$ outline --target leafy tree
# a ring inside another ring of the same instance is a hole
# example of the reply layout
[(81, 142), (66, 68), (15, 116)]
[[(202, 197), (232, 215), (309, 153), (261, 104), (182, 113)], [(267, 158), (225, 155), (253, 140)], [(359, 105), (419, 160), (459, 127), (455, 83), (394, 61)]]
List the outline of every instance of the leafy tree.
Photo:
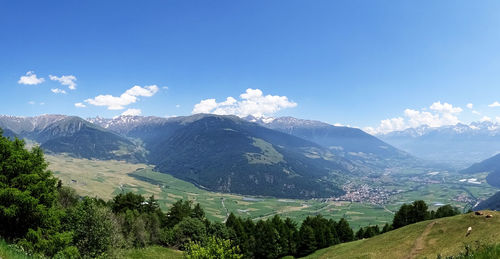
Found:
[(167, 219), (166, 219), (168, 228), (169, 227), (173, 227), (187, 217), (191, 217), (193, 215), (192, 202), (190, 201), (184, 201), (181, 199), (174, 203), (170, 209), (167, 215)]
[(396, 213), (393, 219), (393, 221), (392, 225), (394, 229), (396, 229), (407, 225), (412, 223), (412, 214), (411, 216), (412, 210), (412, 206), (404, 203)]
[(192, 218), (196, 218), (200, 220), (204, 220), (205, 218), (205, 213), (203, 209), (201, 207), (199, 203), (197, 203), (194, 207), (192, 211), (192, 215), (191, 216)]
[(198, 219), (190, 218), (191, 217), (186, 217), (173, 228), (173, 231), (175, 239), (175, 245), (182, 248), (191, 241), (196, 242), (201, 242), (206, 236), (206, 230), (205, 226), (202, 221)]
[(222, 239), (230, 239), (230, 232), (228, 228), (223, 224), (222, 223), (216, 222), (205, 221), (206, 229), (207, 229), (207, 233), (209, 236), (213, 236)]
[(96, 199), (85, 198), (79, 205), (77, 209), (72, 212), (74, 237), (78, 248), (81, 254), (85, 256), (94, 257), (102, 256), (115, 246), (119, 246), (122, 238), (119, 230), (119, 226), (116, 222), (115, 218), (111, 210), (107, 207), (100, 205)]
[(393, 218), (393, 222), (392, 227), (395, 229), (411, 224), (429, 219), (431, 215), (428, 210), (427, 204), (421, 200), (417, 200), (419, 201), (414, 201), (411, 205), (403, 204)]
[(31, 229), (35, 230), (39, 228), (51, 228), (58, 225), (57, 212), (53, 211), (57, 196), (56, 186), (57, 180), (53, 177), (52, 172), (47, 170), (47, 164), (44, 159), (42, 151), (38, 146), (29, 151), (24, 148), (25, 144), (23, 140), (16, 139), (12, 141), (2, 136), (0, 130), (0, 235), (4, 237), (13, 239), (22, 237)]
[(129, 210), (143, 211), (143, 205), (146, 205), (145, 200), (143, 196), (138, 194), (135, 194), (131, 192), (124, 193), (126, 194), (121, 193), (114, 197), (111, 203), (111, 207), (114, 213), (120, 213), (125, 212)]
[(154, 195), (151, 195), (145, 203), (142, 204), (144, 204), (143, 208), (144, 206), (143, 210), (148, 213), (154, 213), (160, 211), (161, 211), (160, 207), (157, 200), (154, 197)]
[(439, 218), (453, 216), (460, 214), (460, 211), (456, 208), (455, 208), (450, 205), (444, 205), (437, 209), (433, 218)]
[(414, 223), (422, 221), (429, 219), (430, 215), (428, 211), (428, 207), (426, 203), (422, 200), (417, 200), (412, 203), (412, 218), (411, 223)]
[(79, 196), (74, 189), (69, 187), (58, 184), (57, 190), (58, 194), (58, 202), (60, 206), (64, 209), (65, 209), (76, 206), (80, 198)]
[(185, 257), (188, 259), (210, 259), (214, 258), (229, 259), (240, 259), (244, 257), (240, 252), (238, 246), (234, 246), (230, 240), (226, 240), (217, 238), (212, 236), (208, 238), (204, 245), (198, 242), (190, 242), (186, 247)]

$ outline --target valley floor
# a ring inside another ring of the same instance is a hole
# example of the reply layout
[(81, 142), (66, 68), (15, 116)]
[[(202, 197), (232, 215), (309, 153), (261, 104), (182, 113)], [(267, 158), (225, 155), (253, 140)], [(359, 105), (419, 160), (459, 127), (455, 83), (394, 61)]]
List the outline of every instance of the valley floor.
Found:
[[(362, 226), (373, 225), (382, 225), (392, 220), (394, 211), (398, 209), (403, 202), (411, 202), (417, 199), (422, 199), (431, 205), (431, 209), (450, 203), (455, 206), (463, 208), (471, 207), (475, 200), (488, 197), (498, 190), (486, 185), (471, 184), (460, 182), (460, 176), (451, 176), (446, 173), (433, 173), (420, 176), (415, 172), (400, 176), (388, 175), (368, 184), (364, 182), (352, 183), (354, 195), (352, 201), (338, 201), (334, 199), (315, 199), (309, 200), (283, 199), (268, 197), (253, 197), (238, 195), (212, 192), (201, 189), (190, 183), (178, 179), (170, 175), (154, 172), (151, 166), (144, 164), (133, 164), (120, 161), (106, 161), (79, 159), (61, 155), (47, 155), (46, 157), (50, 164), (49, 167), (64, 184), (73, 188), (81, 195), (96, 196), (104, 199), (108, 199), (121, 192), (130, 191), (148, 196), (153, 195), (158, 199), (162, 208), (166, 210), (172, 204), (179, 199), (191, 200), (202, 205), (210, 220), (223, 222), (230, 212), (243, 217), (249, 217), (256, 220), (269, 218), (277, 214), (283, 217), (289, 217), (297, 221), (301, 221), (310, 215), (322, 214), (326, 217), (335, 219), (346, 218), (355, 230)], [(376, 204), (377, 200), (363, 199), (362, 196), (374, 197), (383, 190), (393, 193), (385, 198), (385, 204)], [(476, 175), (477, 181), (481, 181), (486, 176)]]

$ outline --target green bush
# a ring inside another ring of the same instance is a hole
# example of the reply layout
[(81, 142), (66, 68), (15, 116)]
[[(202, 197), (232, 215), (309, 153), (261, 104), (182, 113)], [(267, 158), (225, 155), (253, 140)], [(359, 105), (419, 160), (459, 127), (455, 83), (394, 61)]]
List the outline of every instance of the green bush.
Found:
[(204, 244), (197, 242), (189, 242), (186, 246), (185, 258), (190, 259), (212, 259), (216, 258), (221, 259), (240, 259), (244, 257), (240, 252), (238, 246), (233, 246), (231, 240), (225, 240), (214, 237), (209, 237)]

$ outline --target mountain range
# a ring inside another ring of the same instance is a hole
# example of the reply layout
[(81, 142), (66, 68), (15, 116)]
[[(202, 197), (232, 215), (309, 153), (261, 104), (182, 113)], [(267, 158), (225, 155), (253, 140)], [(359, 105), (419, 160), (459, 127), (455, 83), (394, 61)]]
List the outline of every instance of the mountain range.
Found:
[(383, 168), (389, 166), (396, 166), (402, 162), (407, 163), (411, 161), (415, 161), (415, 158), (406, 152), (402, 151), (367, 133), (359, 129), (342, 126), (334, 126), (320, 121), (306, 120), (290, 117), (268, 118), (256, 118), (248, 115), (245, 119), (271, 129), (279, 131), (305, 139), (318, 144), (329, 149), (332, 153), (358, 163), (373, 167), (378, 167)]
[(457, 168), (463, 168), (477, 162), (488, 158), (500, 152), (500, 124), (488, 121), (482, 122), (473, 122), (469, 124), (464, 124), (460, 123), (452, 126), (430, 127), (425, 125), (415, 128), (410, 128), (402, 131), (398, 131), (377, 135), (377, 137), (386, 142), (415, 156), (428, 160), (447, 163), (453, 165)]
[(65, 153), (78, 157), (93, 159), (115, 159), (149, 163), (155, 165), (158, 171), (171, 174), (181, 179), (187, 180), (209, 190), (246, 194), (296, 198), (329, 197), (343, 194), (341, 185), (350, 178), (380, 172), (395, 162), (404, 163), (413, 159), (411, 156), (358, 129), (346, 127), (338, 127), (315, 121), (303, 120), (287, 117), (263, 120), (252, 117), (244, 118), (203, 114), (170, 118), (131, 116), (120, 116), (112, 119), (92, 118), (85, 120), (78, 117), (59, 115), (47, 115), (35, 117), (22, 117), (0, 116), (0, 126), (5, 132), (37, 142), (46, 152)]
[(6, 136), (15, 136), (28, 139), (37, 142), (41, 148), (50, 153), (65, 153), (84, 158), (93, 159), (115, 159), (126, 160), (134, 162), (145, 162), (144, 151), (131, 140), (118, 134), (100, 127), (83, 119), (74, 116), (54, 115), (42, 115), (44, 116), (29, 117), (0, 116), (0, 128), (7, 132)]

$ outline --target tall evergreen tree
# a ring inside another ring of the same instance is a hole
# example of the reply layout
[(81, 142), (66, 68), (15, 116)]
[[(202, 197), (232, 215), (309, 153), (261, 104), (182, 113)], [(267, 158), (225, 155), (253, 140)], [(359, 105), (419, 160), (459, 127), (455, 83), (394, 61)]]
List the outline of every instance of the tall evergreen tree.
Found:
[(303, 224), (300, 229), (299, 234), (299, 244), (298, 255), (300, 256), (304, 256), (309, 254), (315, 251), (317, 248), (316, 240), (313, 229), (309, 226)]
[(349, 242), (353, 240), (354, 240), (354, 234), (352, 229), (349, 224), (345, 218), (341, 218), (337, 224), (337, 233), (339, 236), (340, 243), (341, 242)]

